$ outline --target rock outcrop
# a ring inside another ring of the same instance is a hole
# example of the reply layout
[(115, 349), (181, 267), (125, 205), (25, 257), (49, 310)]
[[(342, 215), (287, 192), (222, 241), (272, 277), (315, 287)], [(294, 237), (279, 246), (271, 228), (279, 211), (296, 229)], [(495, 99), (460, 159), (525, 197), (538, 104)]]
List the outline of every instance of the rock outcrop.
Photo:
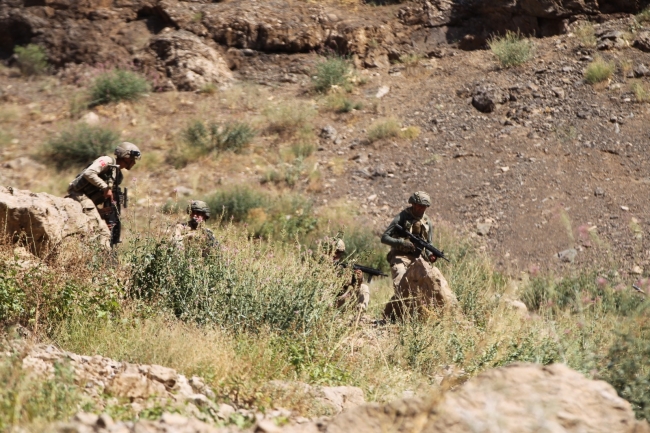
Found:
[(203, 43), (199, 37), (190, 32), (183, 30), (162, 32), (158, 35), (153, 37), (150, 43), (150, 48), (155, 54), (158, 70), (163, 70), (168, 81), (162, 85), (170, 90), (193, 91), (199, 90), (208, 84), (222, 84), (232, 80), (232, 74), (225, 61), (217, 50)]
[(101, 232), (108, 237), (108, 229), (99, 219), (90, 217), (83, 213), (81, 205), (74, 200), (58, 197), (45, 193), (34, 193), (24, 190), (19, 190), (8, 187), (0, 187), (0, 234), (8, 236), (15, 242), (21, 242), (35, 255), (42, 256), (53, 250), (67, 238), (74, 236), (93, 237)]
[(527, 364), (513, 364), (509, 366), (484, 372), (455, 390), (444, 395), (440, 401), (425, 402), (413, 399), (400, 401), (384, 405), (366, 405), (342, 414), (333, 420), (325, 429), (327, 433), (392, 431), (397, 432), (458, 433), (484, 432), (489, 433), (523, 433), (545, 431), (563, 433), (579, 432), (604, 433), (608, 432), (637, 433), (650, 431), (647, 422), (637, 422), (629, 403), (618, 396), (610, 385), (602, 381), (591, 380), (561, 364), (546, 366)]

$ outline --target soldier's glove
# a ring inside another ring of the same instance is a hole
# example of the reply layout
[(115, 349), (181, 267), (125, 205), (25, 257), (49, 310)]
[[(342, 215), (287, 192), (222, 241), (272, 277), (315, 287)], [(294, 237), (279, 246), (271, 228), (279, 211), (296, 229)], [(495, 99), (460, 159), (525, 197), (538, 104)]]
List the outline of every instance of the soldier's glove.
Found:
[(400, 245), (406, 250), (410, 252), (415, 252), (416, 249), (413, 243), (408, 240), (401, 240)]

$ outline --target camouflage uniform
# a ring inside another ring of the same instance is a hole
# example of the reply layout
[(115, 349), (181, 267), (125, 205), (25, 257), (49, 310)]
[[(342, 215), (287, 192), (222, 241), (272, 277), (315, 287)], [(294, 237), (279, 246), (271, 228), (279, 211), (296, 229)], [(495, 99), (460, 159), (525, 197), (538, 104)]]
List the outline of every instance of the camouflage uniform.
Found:
[[(123, 175), (116, 159), (109, 156), (103, 156), (98, 158), (89, 165), (69, 184), (66, 198), (71, 198), (80, 203), (85, 214), (97, 222), (97, 226), (101, 231), (97, 236), (101, 244), (110, 248), (110, 231), (98, 211), (97, 206), (104, 203), (105, 199), (104, 192), (110, 188), (109, 183), (118, 186), (123, 182)], [(140, 155), (139, 149), (132, 143), (124, 142), (119, 145), (115, 152), (117, 157), (131, 157), (131, 152), (134, 151), (133, 159), (139, 159)]]
[[(420, 257), (430, 263), (426, 249), (422, 251), (421, 256), (415, 251), (410, 241), (395, 228), (399, 225), (413, 234), (431, 244), (433, 236), (433, 226), (429, 217), (425, 213), (420, 217), (413, 215), (413, 207), (409, 207), (400, 212), (391, 222), (382, 236), (381, 242), (392, 247), (387, 256), (390, 265), (395, 295), (391, 301), (400, 299), (410, 296), (400, 290), (400, 284), (408, 268)], [(455, 297), (448, 287), (446, 281), (438, 269), (432, 265), (434, 275), (438, 281), (435, 285), (440, 292), (441, 297), (454, 304)], [(409, 199), (409, 203), (431, 206), (429, 194), (420, 191), (413, 194)], [(390, 302), (386, 311), (390, 309)]]
[[(180, 249), (184, 249), (186, 244), (191, 243), (201, 246), (204, 250), (204, 255), (208, 254), (210, 249), (214, 247), (218, 244), (213, 233), (210, 229), (204, 227), (204, 223), (191, 218), (189, 221), (176, 224), (174, 231), (173, 240)], [(202, 201), (195, 200), (190, 203), (187, 209), (187, 214), (198, 213), (202, 214), (205, 220), (210, 218), (209, 208), (206, 203)]]
[[(359, 271), (353, 271), (353, 272), (350, 282), (345, 284), (341, 291), (340, 291), (336, 301), (337, 307), (341, 308), (347, 304), (353, 305), (358, 309), (362, 311), (366, 310), (369, 304), (370, 294), (369, 286), (363, 282), (363, 274)], [(335, 243), (335, 251), (334, 260), (336, 264), (339, 264), (340, 260), (339, 258), (346, 250), (344, 241), (339, 239)]]

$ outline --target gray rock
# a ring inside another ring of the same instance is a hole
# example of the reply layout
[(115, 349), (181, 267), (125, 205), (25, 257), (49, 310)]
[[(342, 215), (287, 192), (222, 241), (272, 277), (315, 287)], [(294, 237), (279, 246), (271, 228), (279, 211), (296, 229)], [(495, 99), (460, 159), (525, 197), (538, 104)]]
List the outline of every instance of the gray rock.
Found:
[(180, 196), (182, 196), (186, 197), (190, 196), (195, 192), (190, 188), (189, 188), (182, 186), (176, 186), (173, 191)]
[(497, 105), (505, 103), (508, 99), (506, 95), (498, 89), (487, 87), (478, 87), (474, 92), (472, 99), (472, 106), (482, 113), (491, 113), (496, 109)]
[(76, 421), (85, 425), (92, 426), (96, 425), (99, 419), (98, 415), (90, 413), (80, 412), (74, 416), (73, 421)]
[(569, 263), (573, 263), (578, 253), (576, 249), (571, 248), (566, 250), (565, 250), (558, 253), (558, 257), (562, 262)]
[(477, 234), (481, 236), (487, 236), (489, 233), (492, 226), (492, 222), (485, 222), (483, 223), (478, 223), (477, 226)]
[(228, 420), (232, 414), (236, 412), (235, 408), (227, 404), (223, 403), (221, 404), (220, 404), (217, 412), (217, 416), (222, 419), (224, 420)]
[(645, 52), (650, 52), (650, 32), (646, 31), (642, 31), (644, 32), (639, 32), (636, 37), (633, 45), (637, 48)]
[(560, 87), (553, 87), (550, 89), (554, 92), (555, 96), (561, 99), (565, 99), (565, 90)]
[(600, 187), (596, 187), (594, 191), (594, 195), (597, 197), (604, 197), (605, 195), (605, 191)]
[(335, 141), (336, 141), (338, 135), (337, 131), (334, 127), (330, 125), (325, 125), (327, 126), (323, 127), (320, 133), (320, 137), (326, 140)]
[(375, 177), (386, 177), (388, 173), (386, 168), (384, 165), (380, 164), (374, 168), (374, 170), (372, 174)]
[(643, 64), (638, 64), (640, 65), (635, 66), (633, 72), (635, 77), (639, 78), (642, 77), (646, 76), (650, 76), (650, 69), (648, 69), (648, 67)]

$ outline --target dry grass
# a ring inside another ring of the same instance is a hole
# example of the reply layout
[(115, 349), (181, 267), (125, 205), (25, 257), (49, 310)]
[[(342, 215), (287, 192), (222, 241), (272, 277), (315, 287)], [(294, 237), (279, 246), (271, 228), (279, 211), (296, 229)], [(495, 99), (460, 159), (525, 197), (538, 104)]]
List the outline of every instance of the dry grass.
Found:
[(636, 81), (631, 84), (630, 88), (633, 93), (635, 97), (637, 102), (642, 103), (646, 103), (650, 102), (650, 90), (645, 86), (643, 82), (639, 81)]
[(595, 33), (595, 28), (591, 22), (584, 22), (577, 26), (574, 32), (579, 41), (583, 47), (590, 48), (596, 47), (597, 39)]
[(590, 63), (584, 73), (585, 81), (589, 84), (595, 84), (603, 82), (611, 78), (616, 68), (615, 64), (611, 62), (606, 61), (601, 57), (596, 57), (593, 62)]
[(277, 134), (281, 137), (290, 139), (300, 134), (311, 134), (312, 126), (311, 122), (317, 111), (310, 104), (291, 102), (287, 103), (281, 103), (267, 108), (264, 112), (268, 123), (267, 132)]

